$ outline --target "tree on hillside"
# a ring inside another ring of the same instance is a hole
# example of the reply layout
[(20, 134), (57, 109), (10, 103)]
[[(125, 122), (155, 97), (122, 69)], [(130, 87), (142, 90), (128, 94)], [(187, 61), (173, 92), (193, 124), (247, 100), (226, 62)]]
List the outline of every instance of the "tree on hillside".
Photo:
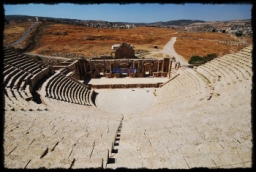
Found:
[(203, 60), (203, 58), (197, 55), (193, 55), (195, 56), (192, 56), (188, 62), (190, 64), (194, 64), (196, 62), (202, 62)]
[(211, 60), (212, 60), (217, 57), (217, 54), (213, 53), (211, 54), (207, 54), (207, 55), (203, 57), (203, 60), (205, 63)]
[(196, 55), (192, 56), (188, 62), (189, 64), (193, 64), (198, 65), (203, 64), (211, 60), (212, 60), (217, 57), (217, 54), (213, 53), (211, 54), (207, 54), (207, 55), (203, 57)]

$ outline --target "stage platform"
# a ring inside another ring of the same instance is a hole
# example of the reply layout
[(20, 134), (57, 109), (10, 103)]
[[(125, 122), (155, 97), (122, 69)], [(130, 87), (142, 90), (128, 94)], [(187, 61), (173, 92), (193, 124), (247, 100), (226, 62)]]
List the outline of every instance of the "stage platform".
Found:
[(158, 78), (153, 77), (137, 78), (131, 78), (127, 77), (121, 78), (109, 78), (104, 77), (100, 78), (89, 78), (84, 80), (84, 84), (98, 85), (102, 85), (119, 84), (150, 84), (163, 83), (167, 81), (168, 81), (168, 77), (156, 77)]

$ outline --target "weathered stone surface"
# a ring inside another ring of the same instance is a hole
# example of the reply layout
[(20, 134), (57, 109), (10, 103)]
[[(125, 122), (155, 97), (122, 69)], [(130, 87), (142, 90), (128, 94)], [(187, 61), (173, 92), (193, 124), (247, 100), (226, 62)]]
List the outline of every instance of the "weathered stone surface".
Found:
[[(4, 138), (4, 168), (32, 168), (36, 169), (41, 168), (112, 168), (124, 167), (129, 168), (143, 168), (156, 169), (160, 168), (183, 169), (200, 167), (213, 168), (252, 168), (252, 143), (251, 120), (251, 90), (252, 86), (251, 75), (251, 56), (238, 53), (234, 56), (219, 57), (224, 65), (217, 63), (217, 59), (212, 60), (210, 64), (199, 67), (198, 71), (182, 67), (177, 70), (178, 76), (158, 89), (152, 90), (143, 88), (131, 90), (120, 90), (108, 95), (108, 90), (102, 90), (96, 100), (97, 107), (69, 103), (43, 96), (47, 92), (46, 88), (39, 92), (42, 98), (42, 104), (34, 104), (25, 100), (15, 98), (11, 89), (5, 89), (6, 103), (18, 109), (14, 111), (9, 110), (5, 111)], [(47, 107), (48, 111), (29, 111), (30, 106), (40, 107)], [(207, 101), (209, 89), (220, 96), (213, 96)], [(210, 88), (207, 80), (196, 72), (213, 79)], [(247, 77), (238, 82), (236, 76), (238, 72)], [(224, 74), (220, 81), (213, 82), (216, 75)], [(238, 68), (225, 68), (234, 61)], [(215, 65), (219, 68), (219, 73), (215, 73)], [(74, 99), (80, 96), (70, 94)], [(72, 71), (77, 68), (71, 65)], [(17, 89), (14, 94), (20, 94)], [(76, 94), (82, 90), (77, 89)], [(4, 68), (7, 69), (11, 62)], [(157, 92), (157, 97), (152, 93)], [(65, 84), (54, 84), (60, 86)], [(225, 73), (225, 69), (230, 71)], [(20, 110), (23, 107), (25, 111)]]

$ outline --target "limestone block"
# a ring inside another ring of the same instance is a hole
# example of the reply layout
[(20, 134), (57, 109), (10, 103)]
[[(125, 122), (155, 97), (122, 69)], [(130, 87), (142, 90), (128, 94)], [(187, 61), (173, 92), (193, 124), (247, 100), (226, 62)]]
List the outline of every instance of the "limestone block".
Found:
[(215, 153), (209, 153), (209, 154), (211, 158), (216, 164), (218, 167), (228, 165), (237, 164), (241, 164), (242, 162), (238, 155), (235, 154), (229, 151), (219, 151)]
[(197, 146), (197, 148), (202, 152), (208, 153), (213, 152), (220, 151), (224, 149), (220, 146), (220, 145), (219, 143), (203, 143)]
[(81, 142), (79, 141), (73, 148), (71, 156), (73, 157), (71, 158), (86, 157), (90, 157), (93, 149), (93, 145), (91, 144), (89, 144), (85, 142)]
[(194, 154), (189, 154), (185, 156), (184, 157), (190, 168), (201, 167), (213, 168), (216, 167), (216, 166), (211, 158), (205, 153), (192, 153)]
[(177, 155), (173, 155), (175, 156), (171, 156), (169, 159), (169, 161), (171, 169), (188, 169), (189, 167), (183, 156)]
[(26, 156), (22, 155), (8, 155), (10, 156), (5, 156), (4, 161), (4, 167), (8, 169), (20, 169), (25, 168), (28, 163), (30, 160), (30, 158)]
[(54, 169), (57, 168), (62, 168), (69, 169), (71, 167), (73, 160), (70, 158), (61, 158), (57, 160), (53, 160), (55, 161), (51, 164), (50, 168), (52, 169), (53, 167)]
[(244, 165), (244, 167), (249, 168), (247, 167), (251, 168), (252, 166), (252, 162), (250, 160), (249, 162), (245, 162)]
[(44, 168), (49, 169), (52, 162), (53, 162), (52, 159), (46, 159), (48, 158), (42, 159), (41, 159), (38, 157), (34, 157), (31, 161), (27, 166), (26, 168), (29, 169), (33, 169)]
[(247, 162), (251, 162), (252, 160), (252, 150), (248, 149), (250, 150), (248, 150), (239, 149), (235, 152), (244, 163)]
[(31, 160), (32, 161), (28, 164), (27, 168), (30, 169), (46, 168), (47, 169), (62, 168), (66, 169), (70, 168), (70, 167), (72, 163), (72, 159), (61, 157), (57, 156), (57, 155), (50, 152), (46, 156), (42, 158), (38, 158), (38, 157)]
[(219, 168), (225, 169), (229, 169), (240, 168), (244, 168), (245, 167), (243, 163), (238, 163), (240, 164), (233, 164), (221, 166)]
[(102, 162), (102, 158), (80, 158), (76, 159), (73, 166), (72, 165), (72, 169), (78, 169), (93, 168), (99, 168), (101, 169), (103, 165)]
[[(45, 144), (42, 137), (37, 137), (39, 138), (35, 138), (35, 140), (30, 144), (26, 147), (24, 147), (25, 150), (23, 151), (34, 156), (38, 156), (40, 157), (44, 154), (46, 150), (50, 150), (49, 149), (46, 143)], [(23, 148), (22, 146), (21, 149)]]
[[(127, 152), (127, 154), (120, 154), (118, 153), (116, 158), (115, 159), (115, 163), (117, 163), (116, 167), (122, 167), (131, 169), (142, 168), (144, 167), (142, 159), (136, 152)], [(108, 165), (107, 166), (108, 168)]]
[(4, 145), (4, 155), (6, 155), (6, 156), (12, 153), (17, 149), (18, 145), (18, 143), (16, 142), (6, 142), (5, 140)]

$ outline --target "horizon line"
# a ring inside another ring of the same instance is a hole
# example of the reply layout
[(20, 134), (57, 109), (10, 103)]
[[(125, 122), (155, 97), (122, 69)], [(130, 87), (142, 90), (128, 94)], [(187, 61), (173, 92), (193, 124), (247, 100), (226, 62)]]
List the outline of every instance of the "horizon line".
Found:
[[(126, 23), (150, 23), (165, 22), (174, 21), (185, 20), (189, 20), (194, 21), (196, 20), (204, 22), (215, 22), (219, 21), (223, 22), (228, 21), (245, 20), (252, 20), (250, 19), (240, 19), (224, 20), (219, 20), (209, 21), (197, 19), (177, 19), (165, 21), (161, 21), (149, 22), (134, 22), (118, 21), (111, 21), (103, 20), (97, 19), (99, 20), (91, 20), (92, 21), (101, 21), (114, 22), (121, 23), (119, 22)], [(91, 19), (85, 19), (87, 20), (83, 19), (69, 18), (58, 17), (54, 17), (40, 16), (35, 16), (20, 14), (10, 14), (8, 15), (3, 15), (6, 16), (21, 16), (36, 17), (48, 18), (61, 19), (77, 20), (86, 21), (91, 21), (89, 20)]]

